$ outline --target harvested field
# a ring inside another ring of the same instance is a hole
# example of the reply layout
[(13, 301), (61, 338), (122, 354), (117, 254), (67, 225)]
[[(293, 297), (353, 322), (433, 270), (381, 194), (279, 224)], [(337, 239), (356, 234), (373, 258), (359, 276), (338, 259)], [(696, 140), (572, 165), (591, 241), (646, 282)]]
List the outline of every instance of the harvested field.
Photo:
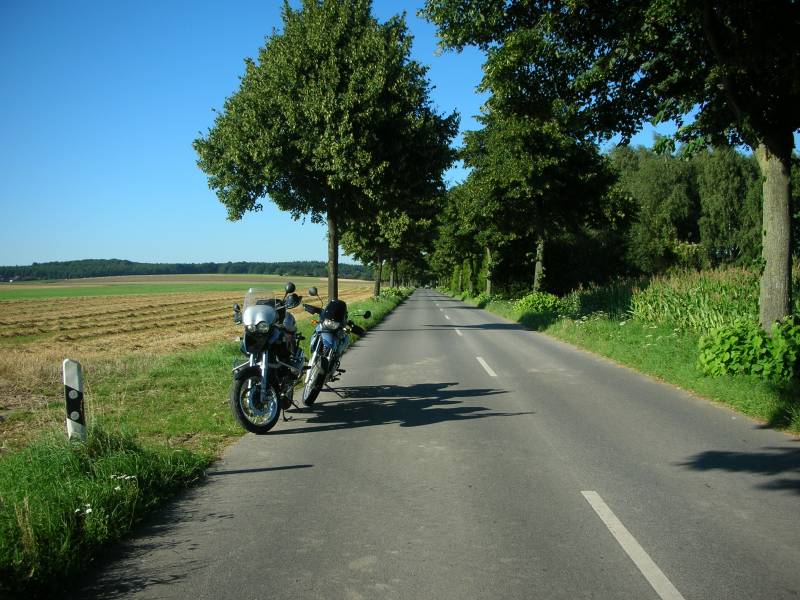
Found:
[[(16, 420), (7, 417), (20, 413), (39, 410), (61, 399), (61, 363), (65, 357), (80, 361), (87, 371), (87, 391), (92, 382), (112, 373), (124, 372), (127, 367), (140, 368), (158, 356), (202, 347), (212, 343), (232, 339), (240, 335), (240, 328), (232, 322), (232, 303), (242, 301), (245, 289), (254, 283), (261, 287), (281, 289), (285, 279), (274, 277), (268, 286), (259, 277), (233, 276), (222, 278), (223, 284), (236, 286), (239, 291), (199, 291), (208, 280), (197, 278), (194, 285), (185, 281), (180, 282), (188, 290), (180, 293), (70, 296), (0, 301), (0, 434)], [(340, 282), (340, 297), (349, 302), (371, 295), (372, 283), (363, 281)], [(293, 278), (302, 294), (304, 285), (323, 287), (317, 279)], [(310, 317), (301, 308), (293, 311), (298, 320)], [(138, 277), (143, 285), (153, 281)], [(170, 285), (177, 283), (174, 279), (164, 282)]]

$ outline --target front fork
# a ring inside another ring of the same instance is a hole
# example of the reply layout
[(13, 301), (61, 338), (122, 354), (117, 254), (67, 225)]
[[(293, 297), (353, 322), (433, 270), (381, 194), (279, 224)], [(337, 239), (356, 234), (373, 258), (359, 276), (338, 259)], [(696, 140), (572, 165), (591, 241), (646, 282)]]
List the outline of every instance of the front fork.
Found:
[[(269, 369), (268, 358), (268, 354), (266, 351), (262, 353), (261, 362), (262, 380), (260, 393), (262, 406), (265, 406), (267, 401), (268, 395), (268, 381)], [(253, 358), (251, 354), (251, 361)]]

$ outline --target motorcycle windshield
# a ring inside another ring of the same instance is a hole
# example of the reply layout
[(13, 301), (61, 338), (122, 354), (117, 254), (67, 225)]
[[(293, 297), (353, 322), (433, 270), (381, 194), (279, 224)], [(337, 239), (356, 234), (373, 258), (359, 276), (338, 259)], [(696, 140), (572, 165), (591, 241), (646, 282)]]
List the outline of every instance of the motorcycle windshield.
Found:
[(275, 302), (276, 300), (274, 291), (260, 288), (250, 288), (245, 295), (244, 302), (244, 310), (251, 306), (262, 305), (267, 305), (275, 307)]

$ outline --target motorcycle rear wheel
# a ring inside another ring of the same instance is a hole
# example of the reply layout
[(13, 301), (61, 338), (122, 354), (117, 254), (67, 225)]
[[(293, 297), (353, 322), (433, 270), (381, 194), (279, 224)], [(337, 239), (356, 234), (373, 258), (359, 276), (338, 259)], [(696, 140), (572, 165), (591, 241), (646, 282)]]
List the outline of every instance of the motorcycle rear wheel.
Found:
[(266, 404), (261, 402), (261, 388), (262, 380), (260, 367), (255, 366), (244, 369), (236, 374), (231, 390), (229, 401), (234, 416), (239, 424), (247, 431), (258, 434), (263, 434), (272, 429), (279, 419), (281, 410), (278, 393), (274, 386), (270, 385), (267, 394)]
[(318, 352), (313, 362), (309, 365), (309, 369), (304, 383), (302, 401), (305, 407), (312, 407), (316, 399), (324, 384), (325, 374), (322, 368), (322, 363), (321, 356)]

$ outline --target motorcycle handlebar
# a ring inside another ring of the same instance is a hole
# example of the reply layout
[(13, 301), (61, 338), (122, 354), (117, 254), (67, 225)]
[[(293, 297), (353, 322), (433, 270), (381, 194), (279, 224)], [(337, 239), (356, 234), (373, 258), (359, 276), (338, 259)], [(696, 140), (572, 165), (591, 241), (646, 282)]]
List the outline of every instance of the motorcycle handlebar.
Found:
[(322, 311), (322, 309), (313, 305), (307, 304), (303, 304), (303, 307), (305, 311), (310, 313), (313, 314), (320, 314)]

